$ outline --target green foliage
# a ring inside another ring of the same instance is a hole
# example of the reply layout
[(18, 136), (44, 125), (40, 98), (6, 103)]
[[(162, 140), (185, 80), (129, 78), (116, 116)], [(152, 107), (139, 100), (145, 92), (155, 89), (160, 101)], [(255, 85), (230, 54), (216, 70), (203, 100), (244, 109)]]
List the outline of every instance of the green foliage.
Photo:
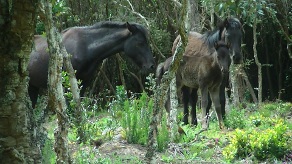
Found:
[[(180, 140), (179, 142), (182, 142), (187, 143), (192, 141), (196, 137), (196, 133), (195, 128), (188, 124), (189, 125), (184, 125), (180, 127), (183, 129), (186, 134), (187, 135), (183, 135)], [(199, 126), (196, 128), (200, 128), (200, 124)]]
[[(163, 55), (166, 55), (166, 57), (171, 56), (171, 49), (172, 44), (170, 36), (170, 33), (167, 31), (159, 28), (156, 24), (157, 23), (152, 23), (150, 28), (150, 32), (151, 38), (157, 47)], [(158, 54), (159, 53), (157, 49), (155, 48), (151, 48), (154, 50), (154, 54)], [(161, 55), (157, 55), (155, 56), (159, 56)]]
[(171, 155), (162, 155), (161, 160), (164, 162), (168, 163), (172, 163), (174, 161), (174, 157)]
[(244, 158), (248, 156), (253, 156), (256, 160), (272, 159), (274, 158), (279, 159), (283, 158), (285, 154), (286, 154), (290, 147), (291, 141), (289, 141), (288, 128), (283, 119), (274, 119), (268, 118), (261, 116), (256, 117), (251, 117), (249, 120), (251, 124), (251, 127), (254, 126), (258, 128), (251, 128), (247, 130), (242, 130), (236, 129), (231, 135), (231, 143), (223, 150), (223, 154), (226, 159), (231, 161), (237, 158)]
[(112, 115), (116, 120), (120, 122), (123, 128), (126, 132), (126, 137), (128, 142), (131, 143), (147, 144), (148, 134), (148, 130), (151, 118), (151, 114), (153, 109), (153, 100), (149, 98), (145, 92), (138, 98), (136, 98), (132, 97), (128, 99), (126, 93), (123, 86), (117, 86), (116, 89), (116, 99), (111, 103), (110, 104), (110, 110), (112, 114)]
[(153, 101), (148, 98), (146, 94), (147, 93), (142, 93), (141, 97), (139, 99), (135, 99), (131, 100), (132, 101), (126, 100), (124, 103), (124, 111), (122, 114), (122, 126), (126, 131), (127, 140), (129, 143), (133, 143), (146, 144), (148, 139), (148, 132), (151, 118), (151, 114), (153, 109)]
[[(79, 148), (77, 152), (73, 154), (74, 163), (78, 164), (93, 163), (101, 163), (105, 161), (109, 160), (111, 159), (102, 159), (101, 162), (98, 158), (98, 161), (95, 156), (97, 153), (94, 149), (90, 148), (87, 148), (90, 150), (84, 150), (86, 149)], [(82, 144), (79, 146), (81, 147), (84, 145)]]
[(48, 164), (54, 164), (56, 161), (56, 154), (53, 147), (53, 141), (51, 139), (47, 139), (45, 142), (45, 144), (42, 151), (42, 162)]
[[(67, 104), (68, 108), (67, 113), (71, 119), (74, 118), (74, 111), (76, 107), (76, 103), (73, 98), (73, 93), (72, 95), (71, 89), (70, 78), (67, 72), (63, 71), (62, 72), (62, 84), (65, 89), (64, 94), (65, 97), (67, 101), (68, 105)], [(81, 84), (81, 81), (78, 81), (78, 84)]]
[(242, 129), (246, 127), (246, 122), (245, 117), (244, 110), (239, 110), (235, 108), (231, 108), (230, 112), (228, 113), (227, 113), (225, 121), (225, 126), (228, 128), (235, 129), (237, 128)]
[(157, 141), (158, 151), (162, 152), (163, 151), (166, 149), (170, 140), (169, 139), (169, 131), (167, 125), (166, 115), (164, 115), (161, 122), (161, 127), (159, 128), (158, 129)]
[(82, 148), (80, 148), (85, 146), (81, 144), (80, 147), (77, 152), (76, 151), (73, 155), (74, 162), (72, 163), (81, 164), (124, 164), (125, 162), (126, 161), (131, 164), (133, 163), (138, 164), (143, 163), (137, 157), (129, 156), (116, 156), (99, 157), (100, 154), (99, 153), (97, 149), (95, 149), (88, 147)]
[(264, 111), (269, 111), (275, 113), (279, 115), (283, 115), (290, 111), (291, 111), (292, 107), (292, 103), (276, 102), (274, 103), (267, 103), (262, 106), (260, 110), (260, 112), (264, 113)]

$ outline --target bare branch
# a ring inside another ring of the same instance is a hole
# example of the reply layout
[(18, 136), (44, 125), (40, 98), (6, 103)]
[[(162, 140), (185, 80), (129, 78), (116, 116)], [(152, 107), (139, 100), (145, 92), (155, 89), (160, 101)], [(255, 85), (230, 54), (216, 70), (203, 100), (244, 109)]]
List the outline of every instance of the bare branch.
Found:
[(131, 9), (130, 9), (127, 7), (115, 1), (113, 2), (116, 4), (126, 9), (127, 10), (131, 11), (132, 13), (138, 16), (144, 21), (148, 28), (150, 27), (149, 24), (149, 23), (145, 17), (141, 14), (135, 11), (133, 7), (133, 6), (129, 0), (127, 0), (128, 4), (130, 5)]

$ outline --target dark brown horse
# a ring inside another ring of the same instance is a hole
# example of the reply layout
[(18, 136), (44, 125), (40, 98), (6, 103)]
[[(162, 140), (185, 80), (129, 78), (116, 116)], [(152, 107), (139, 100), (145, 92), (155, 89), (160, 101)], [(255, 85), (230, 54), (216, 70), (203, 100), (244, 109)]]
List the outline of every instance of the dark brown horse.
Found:
[[(207, 112), (208, 98), (208, 91), (214, 104), (219, 123), (219, 127), (223, 129), (223, 120), (221, 110), (220, 100), (219, 96), (220, 87), (223, 77), (223, 73), (228, 71), (231, 60), (229, 54), (229, 46), (222, 41), (217, 42), (219, 43), (215, 43), (215, 48), (211, 49), (205, 44), (200, 51), (198, 55), (184, 55), (183, 60), (178, 69), (176, 73), (177, 90), (191, 88), (193, 93), (197, 98), (197, 90), (200, 89), (202, 97), (202, 124), (203, 129), (207, 129), (208, 125), (206, 116)], [(156, 72), (156, 76), (159, 82), (161, 80), (162, 76), (169, 68), (171, 63), (172, 57), (169, 57), (165, 62), (158, 65)], [(183, 120), (186, 125), (188, 122), (189, 111), (188, 108), (188, 100), (186, 100), (190, 97), (183, 94), (184, 106), (184, 116)], [(193, 100), (193, 107), (191, 112), (192, 118), (192, 123), (197, 125), (196, 111), (196, 107), (195, 105), (197, 100)], [(166, 106), (168, 112), (170, 105), (169, 94), (168, 96), (168, 100), (166, 102)]]
[[(154, 61), (152, 52), (151, 52), (148, 40), (148, 32), (142, 25), (135, 23), (131, 23), (111, 22), (108, 21), (104, 22), (100, 22), (92, 26), (76, 27), (68, 28), (62, 32), (62, 42), (66, 49), (68, 54), (72, 56), (71, 61), (73, 67), (76, 71), (76, 78), (82, 80), (83, 87), (80, 94), (83, 94), (86, 87), (88, 87), (90, 81), (99, 63), (104, 59), (119, 52), (124, 52), (129, 57), (140, 67), (143, 72), (147, 72), (154, 69)], [(35, 106), (40, 88), (47, 88), (48, 67), (49, 55), (47, 50), (48, 48), (46, 38), (41, 36), (35, 36), (34, 40), (35, 44), (35, 48), (32, 52), (30, 56), (29, 66), (28, 67), (30, 80), (29, 83), (29, 93), (33, 107)]]
[[(188, 44), (185, 50), (185, 55), (204, 55), (201, 53), (199, 53), (203, 44), (208, 44), (211, 49), (214, 47), (214, 43), (220, 40), (224, 40), (226, 44), (230, 45), (230, 55), (234, 64), (239, 64), (242, 62), (241, 45), (241, 40), (242, 34), (241, 29), (241, 25), (240, 21), (236, 18), (229, 18), (220, 23), (216, 29), (212, 31), (207, 32), (202, 35), (202, 34), (195, 32), (190, 32), (188, 36)], [(221, 86), (220, 87), (220, 101), (222, 112), (223, 118), (225, 118), (225, 100), (226, 102), (225, 93), (225, 89), (228, 85), (229, 76), (229, 72), (224, 74)], [(191, 106), (195, 106), (192, 104), (192, 100), (197, 98), (194, 92), (187, 88), (183, 88), (182, 92), (184, 93), (183, 97), (191, 96), (186, 100), (190, 100)], [(173, 54), (180, 37), (179, 35), (174, 42), (172, 50)], [(208, 113), (211, 106), (211, 100), (208, 104), (207, 113)], [(210, 101), (210, 96), (209, 99)]]

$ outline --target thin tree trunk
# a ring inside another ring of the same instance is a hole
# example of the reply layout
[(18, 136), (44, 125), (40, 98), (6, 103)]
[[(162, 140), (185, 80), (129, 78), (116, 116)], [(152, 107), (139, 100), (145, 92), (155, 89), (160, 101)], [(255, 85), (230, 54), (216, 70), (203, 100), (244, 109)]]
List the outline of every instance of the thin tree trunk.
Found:
[(35, 142), (33, 116), (33, 111), (28, 98), (28, 72), (27, 67), (29, 60), (29, 55), (31, 51), (33, 42), (32, 41), (36, 23), (37, 0), (24, 1), (16, 0), (13, 1), (3, 0), (0, 3), (0, 53), (0, 132), (0, 163), (6, 164), (29, 163), (41, 163), (41, 155), (38, 142)]
[(137, 81), (139, 85), (141, 90), (144, 91), (144, 87), (142, 83), (141, 77), (139, 75), (139, 77), (135, 74), (133, 72), (129, 71), (129, 72)]
[[(268, 83), (269, 88), (270, 92), (270, 95), (273, 99), (275, 97), (274, 90), (274, 88), (272, 84), (271, 72), (270, 68), (271, 68), (269, 65), (266, 67), (266, 71)], [(268, 64), (270, 63), (270, 55), (268, 51), (269, 51), (268, 48), (269, 44), (268, 46), (268, 42), (267, 44), (264, 44), (265, 50), (266, 61), (264, 61)], [(280, 44), (280, 48), (282, 44), (280, 42), (279, 46)]]
[(70, 156), (68, 152), (68, 143), (67, 139), (68, 131), (68, 119), (66, 115), (66, 105), (63, 90), (61, 78), (62, 78), (61, 74), (63, 63), (63, 58), (61, 50), (61, 40), (60, 36), (57, 32), (56, 28), (54, 26), (52, 15), (52, 7), (51, 3), (47, 0), (42, 0), (42, 4), (43, 12), (46, 17), (44, 22), (47, 35), (47, 40), (50, 54), (48, 76), (48, 94), (49, 100), (48, 104), (48, 108), (56, 112), (58, 121), (58, 127), (54, 135), (55, 137), (55, 151), (57, 155), (57, 163), (71, 163)]
[(187, 10), (188, 17), (186, 22), (189, 22), (189, 26), (187, 29), (187, 27), (185, 28), (189, 31), (195, 31), (200, 32), (202, 29), (200, 18), (200, 14), (198, 10), (199, 6), (198, 1), (194, 0), (188, 0), (188, 12)]
[[(170, 137), (170, 141), (173, 142), (177, 139), (178, 135), (177, 115), (178, 101), (177, 96), (176, 79), (175, 77), (171, 80), (169, 90), (170, 88), (170, 104), (169, 123), (170, 131), (169, 135)], [(181, 43), (178, 43), (178, 46), (181, 46)]]
[(240, 68), (239, 70), (240, 66), (239, 64), (234, 64), (232, 63), (230, 67), (230, 75), (232, 87), (232, 93), (233, 103), (235, 107), (238, 107), (239, 105), (239, 91), (238, 93), (239, 84), (237, 79), (238, 79), (237, 75), (239, 74)]
[(64, 46), (60, 45), (61, 53), (62, 54), (64, 55), (64, 63), (66, 70), (66, 72), (68, 72), (70, 84), (70, 90), (73, 96), (73, 99), (76, 104), (75, 106), (74, 113), (74, 123), (77, 128), (77, 134), (79, 138), (79, 142), (81, 142), (85, 141), (85, 137), (83, 125), (84, 124), (84, 120), (82, 112), (80, 96), (80, 89), (79, 89), (77, 80), (75, 74), (75, 72), (71, 63), (71, 59), (66, 50)]
[(158, 120), (161, 120), (161, 118), (156, 118), (162, 114), (159, 114), (163, 108), (163, 105), (166, 99), (167, 94), (170, 82), (174, 78), (175, 74), (176, 71), (179, 66), (181, 58), (182, 58), (183, 52), (187, 43), (187, 41), (185, 33), (185, 28), (184, 26), (187, 8), (187, 0), (183, 0), (183, 4), (181, 8), (181, 17), (182, 17), (179, 28), (179, 34), (181, 35), (182, 45), (174, 54), (173, 59), (168, 75), (162, 77), (161, 84), (157, 89), (154, 95), (154, 97), (155, 103), (154, 101), (153, 115), (150, 124), (148, 138), (147, 150), (146, 155), (145, 155), (148, 162), (149, 163), (151, 163), (154, 153), (155, 147), (154, 148), (155, 138), (155, 134), (157, 134), (157, 130)]
[(262, 67), (260, 62), (259, 61), (257, 54), (257, 48), (256, 50), (257, 42), (257, 19), (256, 17), (253, 23), (253, 38), (254, 42), (253, 47), (255, 62), (258, 68), (258, 103), (261, 104), (262, 102)]
[(283, 71), (282, 52), (282, 45), (280, 40), (278, 55), (279, 70), (278, 79), (278, 99), (281, 100), (282, 92), (283, 90), (282, 89), (283, 79), (282, 81)]
[(100, 69), (100, 74), (101, 72), (102, 76), (106, 82), (109, 86), (110, 90), (113, 94), (116, 94), (116, 92), (110, 81), (103, 70), (104, 69)]
[(249, 92), (251, 95), (254, 103), (258, 103), (258, 101), (253, 89), (253, 88), (249, 80), (247, 74), (246, 76), (246, 72), (242, 69), (244, 68), (241, 68), (242, 75), (249, 91)]
[(116, 56), (118, 64), (119, 69), (119, 73), (122, 85), (123, 85), (125, 90), (127, 90), (126, 84), (123, 72), (123, 67), (122, 69), (123, 65), (123, 60), (119, 54), (116, 55)]

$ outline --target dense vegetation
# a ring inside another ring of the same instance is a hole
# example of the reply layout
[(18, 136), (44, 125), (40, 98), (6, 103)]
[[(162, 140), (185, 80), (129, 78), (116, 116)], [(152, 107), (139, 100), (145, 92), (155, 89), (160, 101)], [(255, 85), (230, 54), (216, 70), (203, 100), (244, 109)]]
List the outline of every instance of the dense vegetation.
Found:
[[(292, 119), (292, 104), (287, 102), (292, 101), (292, 67), (291, 63), (292, 55), (291, 49), (292, 5), (286, 0), (239, 0), (235, 1), (231, 0), (224, 1), (202, 0), (195, 3), (198, 10), (194, 14), (199, 15), (199, 33), (212, 29), (218, 21), (230, 16), (236, 16), (241, 20), (244, 34), (243, 39), (242, 52), (244, 56), (244, 68), (255, 92), (258, 92), (259, 79), (257, 74), (258, 66), (254, 57), (254, 47), (253, 28), (257, 26), (257, 46), (258, 60), (262, 65), (263, 89), (263, 104), (252, 103), (249, 91), (245, 89), (246, 85), (244, 81), (240, 82), (241, 88), (240, 106), (233, 106), (232, 99), (228, 99), (229, 105), (225, 122), (226, 128), (220, 132), (214, 113), (211, 117), (209, 130), (197, 135), (202, 127), (180, 126), (181, 134), (173, 144), (169, 139), (169, 132), (165, 111), (158, 129), (156, 149), (158, 153), (155, 160), (167, 163), (186, 162), (214, 162), (214, 158), (218, 163), (232, 163), (259, 162), (278, 163), (292, 161)], [(155, 81), (153, 74), (147, 75), (140, 74), (137, 68), (129, 61), (123, 61), (116, 55), (104, 61), (104, 63), (96, 73), (97, 82), (93, 84), (86, 97), (82, 98), (82, 117), (85, 122), (79, 122), (78, 127), (74, 123), (78, 122), (74, 116), (74, 101), (70, 101), (67, 113), (70, 117), (71, 126), (69, 130), (69, 146), (74, 163), (125, 163), (125, 161), (132, 163), (146, 163), (140, 155), (135, 156), (131, 152), (121, 155), (117, 151), (121, 145), (112, 146), (117, 142), (125, 142), (129, 144), (147, 145), (148, 139), (148, 128), (151, 120), (154, 100), (153, 95), (155, 91)], [(91, 0), (86, 3), (82, 1), (61, 0), (53, 2), (53, 8), (54, 16), (57, 21), (57, 27), (60, 31), (72, 26), (82, 26), (105, 20), (133, 21), (146, 25), (150, 31), (152, 47), (157, 64), (171, 55), (172, 42), (176, 36), (177, 24), (180, 20), (180, 9), (177, 3), (166, 1), (145, 0), (137, 1), (121, 1)], [(53, 148), (54, 142), (53, 131), (56, 125), (55, 118), (53, 115), (48, 123), (48, 138), (43, 144), (43, 163), (54, 163), (56, 158)], [(36, 28), (36, 34), (44, 34), (44, 22), (39, 21)], [(41, 104), (35, 117), (41, 121), (43, 116)], [(85, 137), (81, 145), (77, 134), (81, 128)], [(64, 87), (69, 88), (68, 79), (64, 73)], [(72, 96), (69, 90), (66, 94), (67, 99), (72, 100)], [(179, 109), (178, 121), (182, 119), (182, 113)], [(113, 144), (104, 147), (108, 142)], [(99, 74), (100, 70), (105, 73)]]
[[(243, 27), (243, 40), (242, 51), (244, 58), (244, 68), (255, 92), (257, 92), (258, 85), (257, 66), (255, 62), (253, 46), (253, 27), (257, 25), (257, 39), (258, 43), (256, 46), (258, 55), (258, 59), (261, 64), (262, 69), (263, 87), (263, 100), (273, 100), (280, 99), (286, 101), (291, 101), (292, 85), (292, 67), (290, 62), (292, 57), (291, 46), (292, 40), (291, 35), (292, 17), (291, 4), (286, 0), (235, 0), (237, 1), (229, 0), (225, 1), (201, 0), (194, 3), (196, 9), (191, 15), (201, 18), (195, 24), (200, 27), (195, 31), (204, 32), (210, 29), (216, 25), (218, 21), (230, 16), (238, 17), (242, 23)], [(85, 3), (82, 1), (60, 0), (62, 1), (54, 1), (53, 7), (53, 11), (57, 20), (57, 26), (60, 31), (73, 26), (81, 26), (90, 25), (100, 21), (108, 20), (131, 21), (138, 22), (147, 26), (148, 23), (152, 38), (152, 48), (155, 54), (156, 62), (159, 63), (165, 59), (162, 55), (166, 57), (171, 56), (171, 49), (173, 41), (177, 35), (177, 24), (180, 20), (180, 10), (177, 4), (166, 1), (116, 1), (92, 0)], [(138, 72), (136, 67), (127, 61), (119, 61), (117, 57), (112, 57), (110, 62), (106, 61), (102, 68), (110, 82), (110, 84), (104, 80), (98, 80), (98, 84), (94, 85), (93, 92), (104, 98), (110, 93), (112, 95), (114, 91), (109, 88), (114, 88), (118, 85), (122, 85), (133, 92), (141, 92), (143, 89), (137, 80), (137, 77), (133, 78), (133, 73)], [(251, 98), (244, 88), (246, 87), (245, 82), (242, 80), (242, 95), (241, 99), (251, 100)], [(35, 33), (42, 34), (44, 30), (43, 22), (39, 21)], [(138, 78), (141, 77), (142, 84), (145, 80), (145, 75), (135, 74)], [(120, 75), (119, 67), (125, 70)], [(105, 79), (101, 75), (96, 77), (100, 79)], [(127, 81), (126, 85), (123, 81)], [(126, 65), (122, 63), (126, 62)], [(108, 90), (108, 92), (103, 91)]]
[[(183, 132), (175, 143), (169, 143), (169, 132), (164, 114), (157, 136), (157, 153), (156, 160), (167, 163), (186, 162), (210, 162), (227, 163), (266, 162), (271, 163), (292, 162), (292, 130), (292, 104), (281, 102), (268, 102), (259, 107), (249, 103), (246, 108), (241, 107), (237, 108), (230, 106), (232, 110), (228, 111), (227, 118), (225, 123), (226, 129), (222, 131), (219, 130), (214, 114), (211, 116), (210, 129), (203, 133), (197, 135), (202, 126), (194, 127), (187, 125), (181, 125)], [(144, 93), (140, 95), (127, 98), (124, 87), (120, 86), (116, 88), (117, 94), (112, 102), (108, 102), (108, 110), (102, 109), (94, 104), (88, 105), (89, 101), (83, 101), (84, 111), (83, 117), (87, 120), (84, 124), (87, 140), (82, 144), (75, 144), (78, 142), (77, 127), (70, 128), (69, 137), (69, 146), (73, 152), (72, 156), (74, 163), (123, 163), (128, 160), (131, 163), (145, 163), (143, 156), (135, 154), (137, 144), (142, 145), (141, 152), (145, 153), (146, 149), (148, 129), (151, 117), (151, 112), (153, 108), (153, 98)], [(56, 158), (52, 149), (53, 139), (53, 130), (56, 125), (54, 116), (49, 124), (49, 140), (47, 140), (43, 149), (44, 163), (49, 163)], [(133, 146), (132, 151), (126, 150), (126, 146), (118, 143), (126, 143)], [(182, 112), (180, 107), (178, 118), (181, 119)], [(102, 143), (107, 146), (101, 146)]]

